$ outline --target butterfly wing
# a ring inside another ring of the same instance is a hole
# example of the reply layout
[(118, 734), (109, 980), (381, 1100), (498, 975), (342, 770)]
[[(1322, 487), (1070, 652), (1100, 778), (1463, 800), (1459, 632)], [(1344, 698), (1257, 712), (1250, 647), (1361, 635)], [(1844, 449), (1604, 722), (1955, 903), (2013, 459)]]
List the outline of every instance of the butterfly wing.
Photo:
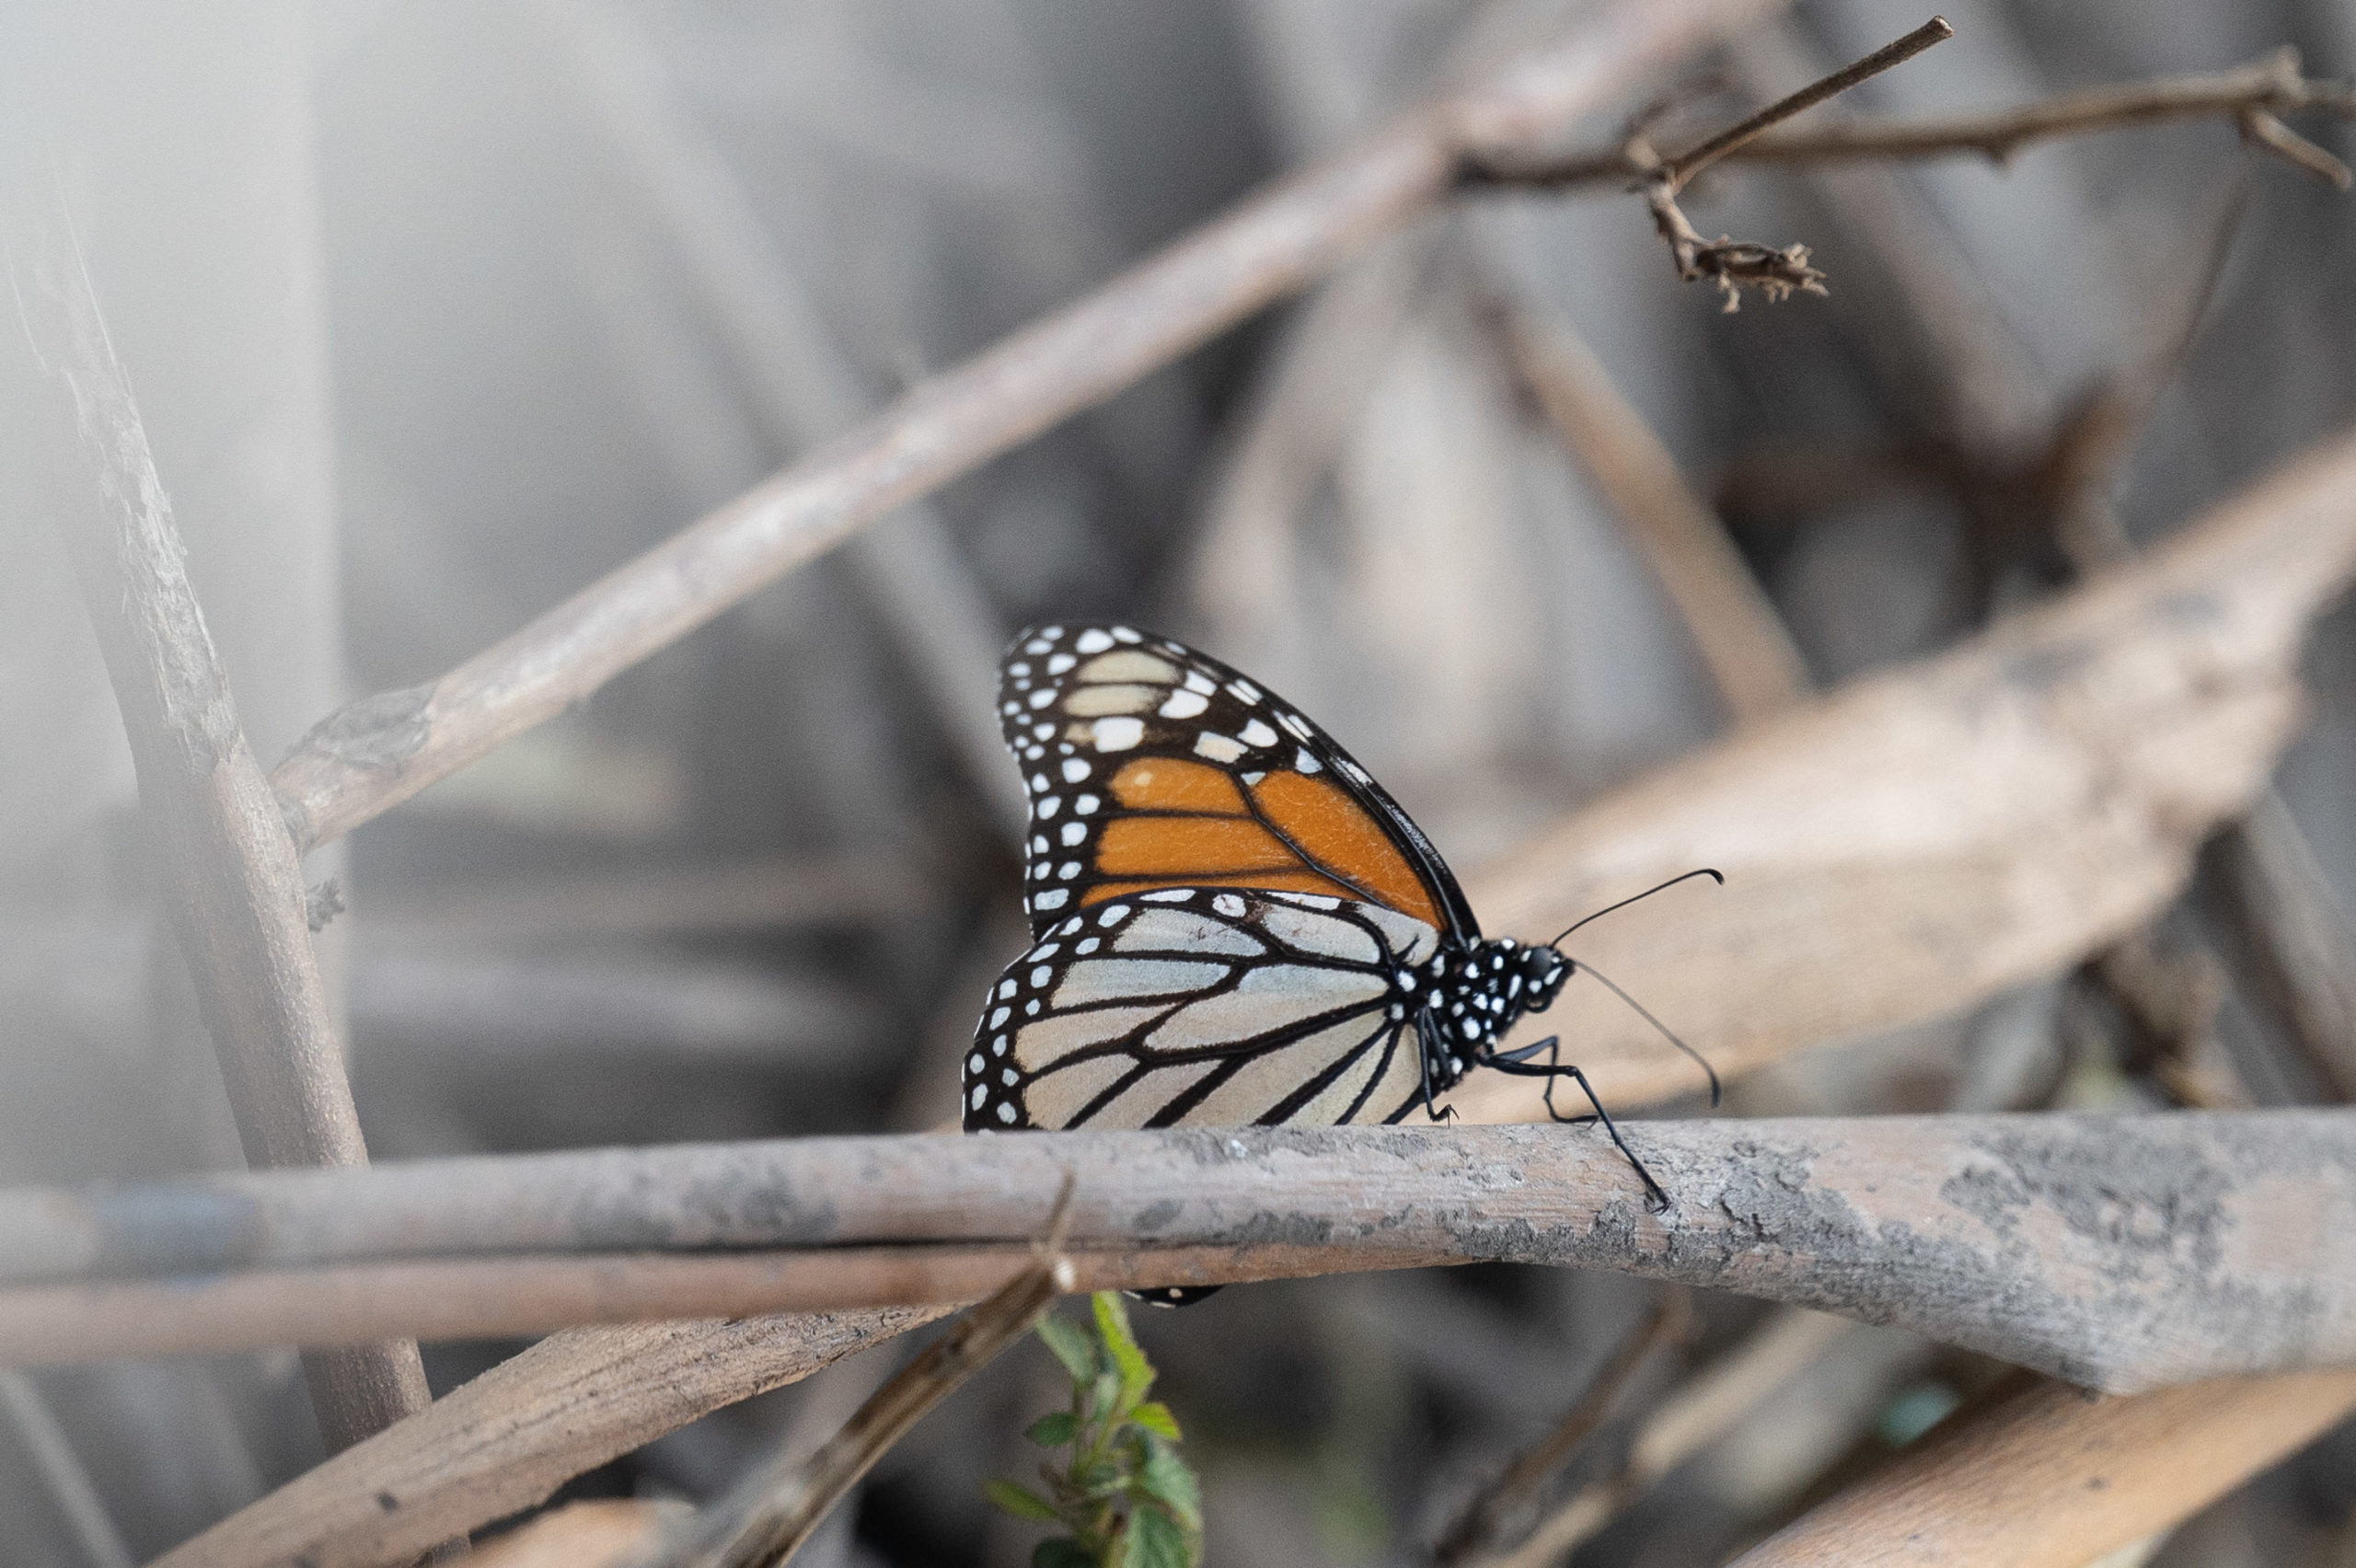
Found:
[(990, 999), (964, 1072), (966, 1130), (1392, 1122), (1421, 1101), (1422, 1072), (1415, 1018), (1422, 978), (1410, 972), (1430, 961), (1441, 939), (1431, 924), (1372, 904), (1316, 894), (1184, 887), (1114, 898), (1064, 918), (1003, 974)]
[(1119, 625), (1037, 628), (1018, 637), (1002, 662), (999, 703), (1002, 731), (1022, 770), (1033, 813), (1024, 894), (1035, 938), (1077, 910), (1167, 887), (1226, 887), (1306, 893), (1379, 905), (1468, 941), (1479, 935), (1471, 909), (1440, 856), (1405, 813), (1347, 753), (1290, 705), (1218, 661), (1176, 642)]

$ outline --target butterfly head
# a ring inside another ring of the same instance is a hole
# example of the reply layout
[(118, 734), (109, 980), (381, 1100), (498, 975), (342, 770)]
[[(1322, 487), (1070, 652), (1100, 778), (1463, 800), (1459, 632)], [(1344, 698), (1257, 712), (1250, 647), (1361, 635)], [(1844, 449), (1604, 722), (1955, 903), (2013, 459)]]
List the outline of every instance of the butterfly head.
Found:
[(1523, 988), (1521, 999), (1526, 1009), (1532, 1012), (1544, 1011), (1555, 998), (1576, 967), (1575, 963), (1553, 946), (1532, 946), (1521, 950), (1518, 955)]

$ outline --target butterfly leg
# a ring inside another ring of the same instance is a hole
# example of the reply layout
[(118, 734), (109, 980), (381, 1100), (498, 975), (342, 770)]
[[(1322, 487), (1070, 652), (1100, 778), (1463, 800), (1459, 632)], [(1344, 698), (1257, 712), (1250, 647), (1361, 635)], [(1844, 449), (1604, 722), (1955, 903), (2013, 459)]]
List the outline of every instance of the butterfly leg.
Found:
[[(1647, 1206), (1659, 1213), (1672, 1206), (1669, 1196), (1646, 1166), (1626, 1145), (1583, 1071), (1575, 1065), (1559, 1065), (1559, 1038), (1552, 1037), (1511, 1052), (1489, 1054), (1484, 1064), (1512, 1076), (1541, 1077), (1548, 1079), (1544, 1101), (1551, 1116), (1557, 1124), (1575, 1124), (1599, 1120), (1614, 1144), (1645, 1185)], [(1593, 1108), (1593, 1116), (1565, 1117), (1555, 1109), (1552, 1098), (1554, 1079), (1569, 1077), (1582, 1089)], [(1541, 1050), (1548, 1051), (1549, 1060), (1543, 1066), (1529, 1060)]]
[(1431, 1067), (1431, 1054), (1426, 1043), (1432, 1036), (1435, 1021), (1435, 1013), (1427, 1007), (1418, 1014), (1416, 1032), (1416, 1048), (1422, 1080), (1422, 1099), (1428, 1117), (1437, 1124), (1454, 1119), (1457, 1113), (1453, 1105), (1438, 1107), (1434, 1106)]

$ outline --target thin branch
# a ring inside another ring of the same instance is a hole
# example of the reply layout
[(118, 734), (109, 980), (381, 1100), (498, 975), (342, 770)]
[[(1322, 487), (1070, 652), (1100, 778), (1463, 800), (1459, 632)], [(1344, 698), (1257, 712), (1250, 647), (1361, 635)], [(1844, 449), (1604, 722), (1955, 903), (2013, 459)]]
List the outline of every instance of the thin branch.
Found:
[(664, 1549), (645, 1554), (636, 1568), (773, 1568), (796, 1551), (846, 1493), (921, 1418), (1034, 1327), (1058, 1297), (1077, 1288), (1071, 1262), (1051, 1248), (994, 1295), (961, 1317), (872, 1396), (842, 1428), (803, 1461), (782, 1453), (738, 1483), (725, 1498), (676, 1533)]
[(1831, 1498), (1736, 1560), (1731, 1568), (1857, 1568), (1894, 1562), (2003, 1562), (2012, 1568), (2084, 1568), (2108, 1552), (2182, 1521), (2301, 1447), (2356, 1409), (2356, 1369), (2272, 1378), (2226, 1379), (2122, 1398), (2103, 1398), (2039, 1378), (1945, 1423), (1875, 1475)]
[(1682, 155), (1668, 159), (1656, 172), (1672, 180), (1672, 193), (1682, 190), (1697, 174), (1757, 140), (1763, 133), (1955, 36), (1953, 27), (1936, 15), (1915, 31), (1790, 95)]
[[(385, 1172), (268, 1174), (133, 1189), (12, 1195), (7, 1256), (89, 1257), (114, 1270), (168, 1271), (145, 1280), (23, 1286), (0, 1293), (0, 1358), (125, 1354), (422, 1327), (440, 1336), (478, 1337), (600, 1318), (968, 1301), (1005, 1278), (1007, 1246), (1040, 1233), (1066, 1181), (1077, 1183), (1068, 1252), (1088, 1286), (1189, 1285), (1478, 1260), (1600, 1267), (1863, 1316), (2081, 1381), (2118, 1388), (2356, 1359), (2356, 1117), (2327, 1112), (2243, 1112), (2153, 1117), (1976, 1116), (1641, 1124), (1623, 1130), (1676, 1201), (1657, 1216), (1607, 1138), (1548, 1127), (1256, 1129), (1040, 1134), (1004, 1138), (864, 1137), (424, 1162)], [(2193, 1235), (2234, 1235), (2235, 1268), (2221, 1274), (2202, 1262)], [(2284, 1180), (2304, 1184), (2296, 1213), (2268, 1196)], [(2070, 1216), (2097, 1212), (2135, 1217), (2095, 1227)], [(163, 1216), (182, 1216), (178, 1235), (155, 1239)], [(207, 1236), (206, 1209), (238, 1222)]]
[(1542, 1491), (1593, 1435), (1600, 1430), (1633, 1377), (1654, 1350), (1690, 1332), (1693, 1320), (1690, 1297), (1680, 1290), (1659, 1296), (1639, 1325), (1622, 1342), (1572, 1406), (1542, 1439), (1521, 1453), (1467, 1505), (1433, 1547), (1437, 1561), (1445, 1566), (1475, 1560), (1535, 1508)]
[[(33, 445), (18, 455), (37, 471), (75, 565), (131, 744), (151, 847), (164, 865), (171, 918), (219, 1064), (248, 1162), (258, 1166), (360, 1166), (367, 1157), (311, 939), (298, 857), (243, 732), (224, 671), (187, 572), (185, 552), (125, 372), (117, 358), (60, 192), (32, 177), (7, 190), (10, 284), (29, 350), (23, 391)], [(313, 1358), (307, 1366), (320, 1424), (331, 1448), (354, 1442), (429, 1401), (416, 1347), (391, 1343)]]
[[(1761, 137), (1726, 154), (1723, 161), (1764, 164), (1802, 164), (1979, 155), (2001, 165), (2025, 145), (2042, 140), (2188, 120), (2225, 119), (2306, 169), (2346, 189), (2348, 170), (2335, 157), (2300, 137), (2296, 150), (2276, 141), (2281, 114), (2313, 110), (2356, 120), (2356, 86), (2303, 77), (2296, 50), (2285, 48), (2234, 71), (2082, 89), (2003, 111), (1892, 121), (1862, 121), (1810, 132)], [(1467, 170), (1472, 183), (1560, 187), (1616, 182), (1648, 172), (1624, 144), (1525, 165), (1488, 162)], [(2254, 130), (2246, 121), (2254, 114), (2272, 123)]]
[(627, 668), (870, 524), (1123, 389), (1275, 300), (1303, 287), (1379, 235), (1431, 210), (1455, 189), (1462, 158), (1533, 141), (1607, 100), (1630, 77), (1670, 62), (1773, 0), (1652, 0), (1592, 11), (1555, 43), (1521, 54), (1457, 95), (1403, 115), (1346, 151), (1265, 191), (1091, 294), (912, 390), (885, 410), (433, 682), (365, 698), (323, 719), (271, 773), (271, 783), (300, 846), (334, 840), (504, 741), (565, 709)]

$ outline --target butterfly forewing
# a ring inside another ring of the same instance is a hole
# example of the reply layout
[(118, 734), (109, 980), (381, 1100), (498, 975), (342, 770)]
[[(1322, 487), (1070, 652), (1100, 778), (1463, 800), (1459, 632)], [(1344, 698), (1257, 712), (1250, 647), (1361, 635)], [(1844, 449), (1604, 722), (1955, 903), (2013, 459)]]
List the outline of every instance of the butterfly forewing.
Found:
[(1108, 899), (1057, 920), (995, 987), (965, 1069), (967, 1130), (1392, 1122), (1421, 1099), (1423, 1078), (1415, 1018), (1415, 970), (1437, 951), (1440, 933), (1426, 922), (1376, 905), (1315, 894), (1184, 887)]
[(1478, 936), (1469, 907), (1436, 850), (1358, 764), (1294, 708), (1225, 665), (1181, 644), (1116, 625), (1039, 628), (1020, 637), (1001, 664), (1000, 713), (1003, 732), (1023, 772), (1032, 809), (1024, 898), (1035, 937), (1083, 909), (1173, 886), (1291, 892), (1345, 899), (1390, 910), (1468, 940)]

